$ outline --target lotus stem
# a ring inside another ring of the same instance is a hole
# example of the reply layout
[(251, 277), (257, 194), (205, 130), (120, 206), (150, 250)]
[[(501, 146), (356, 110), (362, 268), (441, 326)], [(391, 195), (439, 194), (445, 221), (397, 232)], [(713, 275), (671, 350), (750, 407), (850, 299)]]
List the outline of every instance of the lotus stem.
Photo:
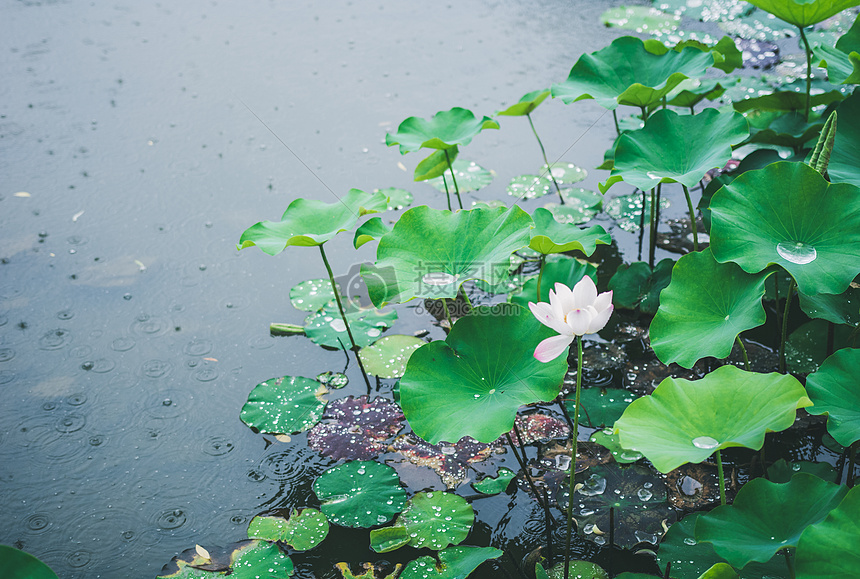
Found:
[(564, 567), (564, 579), (569, 579), (569, 573), (570, 551), (573, 517), (573, 503), (574, 499), (578, 432), (578, 421), (583, 365), (583, 355), (582, 336), (576, 336), (578, 358), (577, 356), (577, 367), (574, 414), (572, 418), (573, 426), (572, 434), (571, 451), (570, 476), (569, 481), (569, 496), (567, 510), (567, 522)]
[(644, 235), (645, 208), (647, 203), (647, 194), (644, 189), (641, 191), (642, 195), (642, 208), (640, 214), (639, 230), (638, 251), (637, 261), (642, 261), (642, 255)]
[(539, 272), (537, 282), (537, 301), (542, 301), (541, 286), (542, 277), (547, 256), (545, 254), (541, 254), (540, 259)]
[(785, 349), (787, 334), (788, 319), (790, 306), (794, 291), (796, 288), (796, 282), (792, 277), (785, 299), (785, 305), (782, 320), (781, 334), (779, 354), (779, 372), (785, 374), (786, 370)]
[(618, 120), (617, 113), (617, 109), (613, 109), (612, 114), (613, 112), (613, 117), (615, 128), (617, 133), (617, 137), (621, 135), (621, 132)]
[(804, 114), (804, 119), (807, 123), (809, 120), (811, 106), (811, 65), (812, 51), (802, 26), (799, 26), (800, 34), (802, 40), (804, 44), (807, 64), (806, 85), (806, 104)]
[(690, 114), (693, 115), (695, 114), (695, 108), (692, 104), (689, 108), (690, 110)]
[(461, 295), (463, 296), (464, 300), (468, 306), (470, 311), (475, 308), (474, 307), (469, 298), (464, 286), (461, 286)]
[(656, 189), (652, 188), (651, 190), (650, 207), (650, 214), (649, 249), (649, 266), (653, 271), (655, 257), (656, 245), (655, 209), (657, 204)]
[(665, 570), (663, 575), (663, 579), (670, 579), (671, 561), (668, 561), (665, 567)]
[[(521, 457), (516, 450), (512, 439), (510, 433), (506, 433), (507, 440), (515, 457), (532, 492), (538, 504), (542, 506), (541, 496), (538, 492), (536, 487), (528, 471), (524, 458)], [(520, 441), (518, 433), (515, 431)]]
[(848, 467), (849, 468), (848, 473), (847, 486), (852, 489), (855, 485), (855, 478), (857, 446), (858, 446), (857, 442), (850, 445), (850, 450), (849, 454)]
[(459, 207), (462, 211), (463, 206), (458, 186), (452, 164), (447, 149), (444, 149), (446, 159), (449, 169), (450, 173), (451, 173), (456, 195), (458, 200)]
[(372, 391), (369, 379), (364, 367), (358, 354), (358, 347), (352, 333), (345, 313), (340, 295), (335, 282), (332, 270), (326, 256), (324, 249), (324, 244), (320, 244), (319, 247), (321, 256), (327, 271), (333, 292), (335, 296), (339, 310), (352, 346), (353, 351), (367, 386), (368, 392)]
[(553, 559), (552, 538), (552, 519), (549, 508), (549, 499), (546, 488), (542, 487), (543, 504), (545, 520), (545, 529), (547, 545), (547, 559), (551, 561)]
[(721, 505), (726, 505), (726, 494), (724, 473), (722, 460), (721, 457), (721, 452), (718, 448), (715, 454), (718, 471), (718, 473), (720, 496)]
[(641, 118), (644, 124), (647, 120), (648, 116), (647, 107), (643, 106), (640, 106), (641, 112)]
[(788, 571), (789, 577), (791, 579), (795, 579), (796, 575), (794, 565), (790, 554), (788, 548), (782, 550), (784, 555)]
[(287, 323), (270, 323), (270, 336), (281, 336), (304, 335), (304, 327), (299, 325)]
[(751, 371), (750, 364), (747, 352), (745, 347), (740, 337), (740, 333), (736, 337), (737, 342), (740, 346), (743, 357), (744, 362), (746, 371), (749, 372)]
[(690, 216), (692, 235), (693, 233), (693, 247), (695, 252), (698, 252), (698, 239), (696, 217), (690, 194), (688, 189), (686, 185), (682, 184), (683, 189), (686, 199)]
[(441, 298), (445, 315), (449, 325), (449, 333), (453, 327), (453, 323), (450, 314), (446, 298)]
[(443, 172), (442, 176), (446, 194), (447, 200), (448, 210), (453, 212), (452, 208), (450, 194), (446, 178)]
[(526, 116), (530, 124), (532, 130), (540, 147), (542, 155), (550, 177), (556, 189), (559, 196), (561, 206), (565, 204), (565, 202), (561, 192), (560, 187), (552, 173), (551, 167), (546, 155), (545, 149), (532, 121), (530, 114), (528, 112)]

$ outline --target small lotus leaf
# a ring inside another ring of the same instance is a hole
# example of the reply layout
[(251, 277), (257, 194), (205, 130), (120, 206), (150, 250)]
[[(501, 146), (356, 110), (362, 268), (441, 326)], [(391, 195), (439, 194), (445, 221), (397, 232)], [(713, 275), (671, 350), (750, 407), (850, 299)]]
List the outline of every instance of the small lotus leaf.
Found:
[(0, 545), (0, 566), (4, 571), (6, 579), (57, 579), (57, 575), (44, 563), (34, 556), (22, 551), (6, 545)]
[(328, 469), (313, 482), (313, 489), (321, 503), (320, 510), (327, 516), (329, 521), (341, 526), (367, 528), (386, 523), (403, 510), (406, 500), (406, 493), (395, 470), (391, 467), (372, 461), (351, 461)]
[(691, 368), (696, 361), (707, 356), (725, 358), (730, 354), (737, 336), (744, 331), (761, 325), (767, 320), (761, 297), (765, 295), (765, 281), (769, 273), (751, 276), (734, 263), (717, 263), (709, 249), (683, 256), (674, 267), (670, 284), (660, 293), (660, 306), (650, 328), (651, 345), (659, 359), (665, 363), (676, 362), (686, 368)]
[(826, 359), (819, 369), (807, 378), (806, 387), (814, 406), (806, 410), (811, 414), (819, 415), (824, 414), (828, 415), (827, 429), (833, 438), (843, 446), (849, 446), (860, 439), (860, 387), (856, 379), (858, 365), (860, 361), (860, 350), (846, 348), (838, 351)]
[(449, 168), (449, 162), (453, 165), (459, 154), (459, 148), (455, 146), (449, 149), (439, 150), (435, 150), (418, 164), (414, 171), (414, 181), (425, 181), (441, 177)]
[(613, 303), (619, 307), (631, 309), (639, 308), (642, 313), (652, 314), (656, 312), (660, 303), (660, 295), (670, 282), (675, 261), (670, 258), (666, 258), (657, 263), (653, 270), (644, 262), (635, 262), (629, 265), (621, 264), (609, 282), (608, 288), (613, 291)]
[(387, 206), (387, 197), (381, 192), (369, 193), (356, 189), (351, 189), (343, 198), (334, 203), (327, 203), (299, 198), (292, 202), (285, 211), (280, 222), (265, 221), (257, 223), (246, 230), (240, 238), (239, 250), (256, 245), (266, 254), (277, 255), (289, 246), (319, 246), (331, 239), (340, 232), (352, 229), (362, 215), (384, 210)]
[(567, 104), (583, 99), (592, 98), (605, 108), (613, 110), (620, 104), (641, 107), (654, 106), (685, 78), (702, 76), (707, 68), (715, 63), (713, 55), (693, 48), (686, 48), (680, 52), (670, 51), (662, 55), (655, 55), (647, 50), (640, 39), (629, 36), (614, 39), (611, 45), (591, 54), (581, 56), (572, 69), (567, 80), (562, 83), (552, 85), (552, 98), (560, 98)]
[(434, 445), (410, 433), (398, 436), (388, 449), (391, 451), (399, 452), (414, 464), (431, 468), (438, 474), (447, 488), (452, 489), (465, 482), (471, 464), (487, 460), (497, 448), (494, 444), (490, 444), (478, 442), (470, 437), (464, 437), (454, 444), (443, 442)]
[(849, 489), (804, 473), (795, 474), (789, 483), (773, 483), (763, 478), (754, 479), (743, 486), (732, 504), (718, 507), (698, 519), (695, 530), (697, 540), (711, 543), (716, 553), (738, 569), (753, 561), (764, 563), (771, 559), (780, 549), (796, 546), (801, 535), (805, 528), (824, 519), (830, 511), (836, 507)]
[[(380, 238), (392, 230), (380, 217), (375, 217), (370, 219), (357, 228), (354, 237), (353, 245), (357, 249), (369, 242)], [(334, 299), (333, 293), (329, 299)]]
[[(568, 576), (577, 579), (609, 579), (608, 573), (601, 567), (595, 563), (589, 561), (579, 560), (573, 560), (568, 563)], [(565, 575), (565, 563), (561, 561), (546, 571), (547, 579), (563, 579)]]
[[(591, 428), (597, 428), (612, 427), (616, 420), (620, 418), (627, 406), (638, 396), (626, 390), (614, 388), (605, 388), (594, 387), (581, 390), (580, 400), (582, 408), (579, 414), (579, 424)], [(572, 414), (575, 408), (574, 400), (567, 397), (564, 401), (569, 413)]]
[(403, 209), (405, 207), (411, 205), (414, 199), (413, 195), (409, 191), (398, 188), (385, 188), (377, 191), (386, 196), (388, 200), (386, 209), (390, 211)]
[(415, 350), (426, 344), (424, 340), (413, 336), (403, 335), (391, 335), (382, 338), (361, 350), (359, 354), (366, 371), (381, 378), (398, 378), (402, 376), (405, 370), (407, 362)]
[(287, 434), (296, 433), (309, 429), (320, 420), (326, 403), (322, 396), (327, 390), (315, 380), (303, 377), (285, 376), (268, 380), (257, 385), (251, 392), (240, 414), (241, 420), (250, 427), (264, 433), (277, 434)]
[[(458, 544), (466, 538), (474, 521), (474, 512), (470, 504), (459, 495), (443, 492), (419, 492), (412, 497), (398, 517), (393, 527), (403, 527), (409, 539), (408, 544), (416, 548), (427, 548), (438, 551), (452, 545)], [(371, 531), (371, 547), (378, 552), (386, 552), (391, 549), (377, 542), (377, 538), (388, 538), (388, 533), (383, 529)]]
[[(757, 273), (774, 263), (786, 269), (794, 278), (800, 292), (808, 294), (826, 293), (837, 294), (845, 291), (860, 269), (860, 255), (853, 248), (860, 240), (860, 188), (846, 184), (830, 184), (814, 169), (803, 163), (778, 162), (756, 171), (748, 171), (715, 193), (710, 204), (712, 219), (711, 248), (718, 262), (734, 261), (749, 273)], [(840, 215), (838, 220), (832, 219), (832, 215)]]
[[(336, 303), (330, 302), (329, 304), (305, 320), (305, 334), (315, 343), (328, 348), (342, 348), (350, 349), (352, 344)], [(397, 312), (393, 310), (385, 312), (371, 308), (359, 308), (348, 302), (345, 306), (347, 319), (354, 337), (359, 347), (368, 346), (379, 338), (383, 330), (389, 327), (397, 318)]]
[(345, 374), (337, 372), (328, 371), (320, 373), (316, 376), (316, 380), (328, 388), (333, 389), (342, 389), (349, 383), (349, 379)]
[(860, 566), (860, 556), (856, 547), (860, 542), (860, 487), (855, 487), (848, 492), (838, 507), (831, 511), (822, 522), (807, 527), (801, 535), (796, 552), (796, 579), (846, 579), (855, 574)]
[(405, 302), (415, 297), (430, 298), (455, 298), (462, 283), (468, 280), (485, 280), (493, 286), (507, 279), (511, 253), (528, 245), (531, 217), (517, 206), (507, 209), (476, 209), (454, 213), (420, 206), (404, 212), (391, 231), (380, 240), (377, 250), (377, 261), (373, 267), (362, 265), (361, 274), (367, 284), (372, 302), (378, 305), (390, 301)]
[(563, 356), (547, 363), (538, 362), (534, 357), (534, 349), (540, 340), (556, 334), (539, 323), (531, 313), (520, 308), (515, 315), (495, 315), (490, 307), (478, 307), (470, 315), (459, 319), (445, 341), (432, 342), (413, 353), (401, 382), (401, 406), (414, 431), (432, 444), (444, 440), (458, 440), (464, 436), (470, 436), (481, 442), (491, 442), (512, 429), (518, 407), (533, 402), (553, 400), (558, 394), (568, 363)]
[(310, 550), (320, 544), (328, 534), (329, 528), (328, 520), (320, 511), (310, 508), (299, 510), (293, 508), (288, 519), (272, 516), (255, 516), (249, 524), (248, 533), (249, 538), (263, 539), (269, 541), (280, 541), (299, 551)]
[(677, 86), (668, 96), (668, 104), (673, 106), (691, 108), (697, 105), (705, 99), (713, 101), (723, 95), (725, 91), (723, 84), (730, 84), (739, 80), (732, 81), (729, 79), (687, 79)]
[(382, 576), (382, 571), (377, 572), (376, 566), (372, 563), (363, 563), (362, 565), (364, 572), (359, 575), (353, 574), (346, 562), (338, 562), (335, 566), (340, 572), (343, 579), (397, 579), (403, 566), (400, 562), (396, 564), (391, 574)]
[(560, 192), (565, 201), (564, 205), (554, 202), (545, 203), (543, 207), (551, 212), (556, 221), (563, 224), (583, 224), (599, 213), (603, 203), (603, 196), (599, 193), (581, 188), (565, 188)]
[(400, 124), (396, 133), (386, 135), (386, 142), (388, 146), (399, 145), (401, 154), (417, 151), (422, 148), (427, 148), (443, 150), (452, 148), (458, 145), (468, 145), (475, 136), (484, 129), (499, 129), (499, 124), (486, 116), (480, 119), (476, 118), (473, 112), (463, 108), (455, 107), (448, 111), (441, 111), (437, 113), (429, 120), (417, 117), (409, 117)]
[(627, 449), (622, 448), (618, 440), (618, 434), (614, 432), (610, 427), (603, 430), (599, 430), (592, 434), (589, 441), (605, 448), (610, 452), (614, 460), (620, 464), (627, 464), (635, 462), (644, 457), (641, 453)]
[(446, 549), (438, 553), (439, 560), (438, 564), (431, 556), (424, 556), (410, 562), (398, 579), (465, 579), (481, 564), (487, 560), (499, 557), (504, 553), (500, 550), (492, 547), (459, 546)]
[(860, 287), (855, 287), (856, 284), (852, 282), (848, 289), (841, 294), (825, 294), (807, 295), (800, 292), (799, 297), (801, 309), (812, 319), (822, 319), (837, 324), (844, 324), (856, 327), (860, 322)]
[(860, 186), (860, 94), (853, 94), (840, 104), (837, 110), (838, 116), (834, 146), (828, 167), (828, 174), (832, 182), (842, 182)]
[[(320, 309), (331, 301), (336, 299), (329, 279), (312, 279), (300, 283), (290, 289), (290, 300), (293, 307), (300, 310), (310, 312), (314, 312)], [(338, 285), (338, 290), (341, 291)]]
[(517, 198), (532, 199), (544, 196), (552, 192), (552, 184), (547, 182), (546, 180), (537, 175), (526, 174), (516, 176), (512, 178), (506, 189), (508, 194)]
[(549, 165), (543, 165), (541, 169), (541, 177), (550, 184), (553, 178), (560, 185), (570, 185), (585, 180), (588, 174), (586, 170), (572, 163), (566, 162), (556, 162)]
[(535, 110), (546, 98), (550, 96), (550, 90), (545, 89), (530, 92), (521, 97), (519, 101), (506, 109), (497, 113), (496, 116), (524, 116), (529, 114)]
[(571, 224), (562, 224), (556, 221), (551, 212), (544, 208), (536, 208), (533, 214), (534, 227), (531, 231), (530, 248), (544, 255), (578, 250), (589, 256), (594, 252), (598, 244), (607, 245), (611, 243), (611, 237), (602, 226), (598, 225), (583, 229)]
[(185, 551), (162, 570), (159, 579), (213, 579), (228, 576), (232, 579), (279, 579), (292, 575), (294, 571), (293, 561), (273, 543), (259, 540), (236, 542), (228, 554), (229, 558), (223, 565), (215, 565), (216, 570), (204, 570), (212, 567), (213, 560), (202, 556), (199, 548)]
[[(604, 203), (604, 209), (607, 214), (615, 220), (619, 228), (628, 232), (635, 232), (639, 230), (642, 219), (643, 211), (646, 217), (645, 222), (647, 226), (648, 221), (647, 217), (650, 212), (650, 195), (645, 195), (644, 207), (643, 208), (642, 193), (636, 192), (636, 193), (615, 197)], [(670, 201), (664, 196), (662, 196), (658, 205), (661, 211), (670, 207)]]
[(610, 28), (620, 28), (660, 36), (668, 34), (676, 30), (681, 18), (677, 15), (663, 12), (653, 7), (643, 6), (619, 6), (606, 10), (600, 17), (601, 23)]
[(387, 440), (394, 436), (402, 429), (404, 417), (397, 404), (379, 396), (369, 402), (367, 394), (357, 397), (350, 396), (332, 401), (327, 406), (320, 422), (313, 427), (308, 434), (308, 445), (319, 453), (337, 459), (349, 459), (368, 460), (385, 451)]
[(496, 477), (486, 477), (479, 481), (472, 483), (472, 487), (478, 492), (488, 495), (495, 495), (505, 491), (511, 482), (515, 478), (516, 473), (505, 467), (499, 467)]
[[(462, 193), (479, 190), (487, 186), (492, 182), (493, 174), (473, 161), (459, 159), (452, 162), (458, 189)], [(448, 191), (453, 194), (455, 188), (449, 172), (433, 179), (430, 179), (426, 182), (440, 191), (446, 191), (444, 177), (447, 181)]]
[(615, 425), (622, 447), (642, 452), (659, 471), (666, 473), (687, 462), (694, 463), (702, 462), (718, 449), (740, 446), (757, 450), (762, 447), (766, 432), (784, 430), (793, 424), (797, 409), (812, 405), (802, 386), (793, 376), (774, 373), (762, 374), (746, 372), (734, 366), (723, 366), (694, 382), (682, 379), (665, 378), (651, 395), (640, 398), (629, 405)]
[(844, 10), (860, 3), (856, 0), (747, 0), (752, 4), (793, 25), (803, 28), (816, 24), (831, 17)]

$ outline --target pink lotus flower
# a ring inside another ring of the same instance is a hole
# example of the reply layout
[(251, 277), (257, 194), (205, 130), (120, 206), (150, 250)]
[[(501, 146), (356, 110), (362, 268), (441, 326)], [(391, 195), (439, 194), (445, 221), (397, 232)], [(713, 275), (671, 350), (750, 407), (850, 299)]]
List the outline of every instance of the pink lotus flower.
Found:
[(549, 302), (528, 303), (529, 308), (539, 321), (560, 334), (543, 340), (535, 349), (534, 357), (541, 362), (548, 362), (556, 358), (567, 350), (575, 337), (598, 332), (605, 326), (614, 308), (612, 301), (612, 291), (599, 294), (593, 281), (589, 276), (585, 276), (572, 289), (561, 283), (556, 283), (554, 290), (549, 291)]

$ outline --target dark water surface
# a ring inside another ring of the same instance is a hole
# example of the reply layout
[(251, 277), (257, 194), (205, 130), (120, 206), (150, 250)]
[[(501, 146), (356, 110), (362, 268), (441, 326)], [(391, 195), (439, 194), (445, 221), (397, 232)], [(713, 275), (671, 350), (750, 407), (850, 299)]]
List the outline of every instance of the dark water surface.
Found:
[[(301, 322), (303, 315), (288, 304), (289, 287), (326, 274), (315, 250), (296, 247), (273, 259), (254, 249), (238, 253), (234, 246), (244, 228), (262, 219), (276, 219), (297, 196), (332, 201), (350, 188), (404, 187), (416, 194), (416, 202), (444, 208), (444, 197), (427, 185), (411, 183), (411, 171), (419, 159), (384, 147), (384, 135), (406, 117), (461, 106), (489, 115), (528, 92), (563, 80), (578, 55), (598, 49), (617, 35), (597, 24), (600, 12), (617, 2), (578, 0), (432, 2), (306, 2), (274, 1), (94, 2), (9, 0), (0, 6), (0, 331), (0, 543), (15, 545), (44, 559), (63, 578), (152, 577), (177, 553), (196, 544), (220, 545), (243, 538), (250, 517), (268, 508), (305, 505), (309, 481), (331, 463), (306, 447), (303, 437), (269, 446), (240, 422), (239, 411), (252, 387), (267, 378), (343, 369), (343, 353), (326, 351), (301, 338), (273, 339), (268, 334), (269, 321)], [(587, 168), (597, 166), (611, 140), (612, 116), (592, 103), (547, 102), (534, 116), (551, 157), (567, 159)], [(511, 176), (537, 171), (541, 160), (525, 119), (507, 119), (502, 130), (481, 133), (462, 155), (498, 172), (494, 184), (470, 199), (500, 199)], [(372, 244), (355, 253), (348, 234), (327, 245), (336, 274), (373, 256)], [(429, 322), (406, 311), (394, 332), (411, 333)], [(362, 394), (362, 381), (353, 364), (349, 393)], [(262, 118), (302, 161), (293, 156), (248, 110)], [(596, 189), (597, 171), (582, 185)]]

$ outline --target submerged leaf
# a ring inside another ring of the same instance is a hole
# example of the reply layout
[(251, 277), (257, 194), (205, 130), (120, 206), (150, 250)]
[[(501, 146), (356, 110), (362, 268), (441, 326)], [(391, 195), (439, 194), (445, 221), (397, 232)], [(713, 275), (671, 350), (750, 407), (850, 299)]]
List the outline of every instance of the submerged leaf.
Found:
[(493, 453), (498, 451), (498, 445), (478, 442), (470, 437), (464, 437), (454, 444), (443, 442), (432, 444), (419, 438), (411, 433), (398, 436), (391, 445), (389, 451), (399, 452), (415, 465), (428, 467), (434, 470), (440, 477), (447, 488), (452, 489), (465, 482), (471, 464), (489, 459)]
[(320, 422), (308, 432), (308, 445), (316, 451), (336, 459), (349, 459), (368, 460), (384, 452), (388, 440), (394, 436), (402, 429), (404, 417), (397, 404), (379, 396), (369, 402), (367, 394), (356, 398), (352, 396), (335, 400), (328, 404)]

